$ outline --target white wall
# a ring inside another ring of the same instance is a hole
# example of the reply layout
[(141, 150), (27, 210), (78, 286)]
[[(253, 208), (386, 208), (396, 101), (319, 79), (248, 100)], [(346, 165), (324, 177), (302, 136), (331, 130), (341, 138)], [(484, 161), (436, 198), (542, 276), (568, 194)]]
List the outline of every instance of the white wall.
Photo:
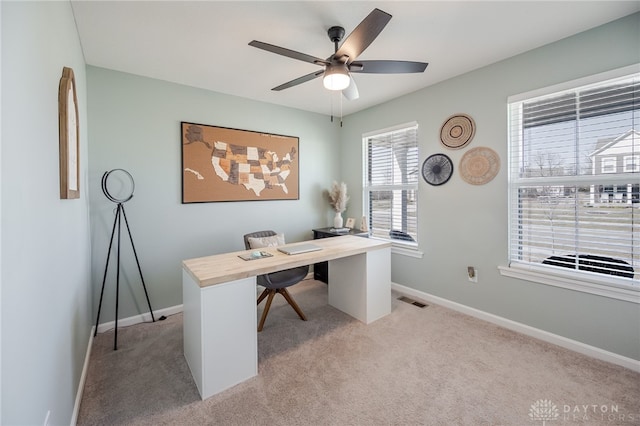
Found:
[[(4, 425), (43, 424), (49, 410), (49, 424), (69, 424), (88, 342), (91, 322), (90, 280), (89, 203), (87, 180), (88, 137), (85, 66), (70, 4), (66, 2), (2, 2), (2, 106), (1, 182), (2, 346), (2, 415), (0, 423)], [(59, 198), (58, 111), (58, 85), (64, 65), (74, 69), (79, 103), (81, 184), (80, 200), (63, 200)]]
[[(339, 124), (324, 116), (95, 67), (87, 67), (91, 135), (89, 180), (91, 201), (92, 255), (92, 272), (94, 291), (94, 305), (97, 309), (114, 215), (114, 206), (101, 192), (100, 185), (103, 172), (122, 167), (133, 175), (136, 187), (134, 198), (124, 204), (153, 310), (182, 304), (181, 260), (229, 251), (244, 250), (242, 235), (256, 230), (271, 229), (285, 233), (288, 241), (293, 242), (312, 238), (311, 228), (329, 226), (332, 216), (328, 202), (323, 198), (323, 192), (339, 175)], [(280, 134), (299, 137), (300, 183), (299, 200), (229, 202), (181, 204), (181, 121)], [(148, 311), (128, 237), (124, 230), (121, 257), (122, 266), (119, 319)], [(112, 253), (102, 308), (100, 324), (115, 318), (115, 261)]]
[[(507, 96), (640, 62), (640, 13), (609, 24), (441, 83), (376, 107), (348, 116), (344, 121), (342, 152), (343, 158), (357, 158), (362, 155), (362, 133), (415, 120), (419, 123), (419, 141), (421, 162), (431, 154), (445, 152), (454, 162), (454, 175), (446, 185), (434, 187), (419, 179), (419, 243), (425, 258), (418, 259), (397, 255), (392, 256), (392, 280), (397, 283), (616, 353), (640, 361), (640, 308), (635, 304), (500, 276), (498, 266), (507, 264)], [(498, 153), (502, 162), (501, 170), (494, 180), (483, 186), (469, 185), (462, 180), (458, 172), (459, 161), (468, 148), (488, 146)], [(448, 151), (439, 141), (440, 126), (449, 116), (456, 113), (467, 113), (473, 117), (477, 126), (475, 138), (466, 149)], [(342, 177), (353, 190), (353, 202), (362, 187), (362, 164), (342, 164)], [(478, 268), (479, 283), (471, 284), (466, 277), (469, 264)], [(362, 206), (351, 202), (347, 213), (350, 217), (361, 217)]]

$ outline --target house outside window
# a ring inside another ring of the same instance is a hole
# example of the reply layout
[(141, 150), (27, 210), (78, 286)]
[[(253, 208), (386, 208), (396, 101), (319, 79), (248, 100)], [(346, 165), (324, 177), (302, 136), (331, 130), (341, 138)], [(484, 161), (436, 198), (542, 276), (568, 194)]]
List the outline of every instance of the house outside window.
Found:
[(365, 162), (363, 191), (364, 209), (371, 237), (389, 240), (396, 246), (417, 250), (418, 238), (417, 228), (418, 216), (418, 179), (419, 157), (417, 137), (418, 125), (414, 122), (390, 128), (363, 134), (363, 145)]
[(588, 79), (509, 98), (509, 268), (501, 268), (502, 274), (513, 276), (515, 270), (527, 270), (526, 274), (538, 274), (533, 280), (640, 303), (640, 170), (637, 165), (640, 154), (640, 74), (635, 71), (613, 72), (617, 75), (594, 76)]

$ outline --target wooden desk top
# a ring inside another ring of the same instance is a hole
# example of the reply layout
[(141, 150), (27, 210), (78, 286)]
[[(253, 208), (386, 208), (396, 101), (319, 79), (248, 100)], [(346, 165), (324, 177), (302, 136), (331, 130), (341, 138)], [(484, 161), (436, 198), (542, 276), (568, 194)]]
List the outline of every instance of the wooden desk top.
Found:
[(268, 247), (259, 249), (270, 253), (274, 256), (248, 261), (242, 259), (237, 255), (248, 254), (255, 250), (246, 250), (191, 259), (183, 261), (183, 268), (201, 287), (205, 287), (244, 278), (335, 259), (364, 253), (368, 251), (391, 247), (390, 242), (347, 235), (337, 237), (321, 239), (288, 244), (287, 247), (305, 243), (311, 243), (321, 247), (321, 250), (293, 255), (287, 255), (278, 251), (276, 247)]

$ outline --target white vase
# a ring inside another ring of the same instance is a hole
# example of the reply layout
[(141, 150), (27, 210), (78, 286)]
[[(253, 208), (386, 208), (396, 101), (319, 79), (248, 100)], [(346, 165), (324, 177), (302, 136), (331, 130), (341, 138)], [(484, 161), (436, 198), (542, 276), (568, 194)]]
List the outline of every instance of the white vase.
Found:
[(342, 228), (343, 224), (343, 217), (342, 217), (340, 212), (336, 212), (336, 214), (334, 218), (334, 228)]

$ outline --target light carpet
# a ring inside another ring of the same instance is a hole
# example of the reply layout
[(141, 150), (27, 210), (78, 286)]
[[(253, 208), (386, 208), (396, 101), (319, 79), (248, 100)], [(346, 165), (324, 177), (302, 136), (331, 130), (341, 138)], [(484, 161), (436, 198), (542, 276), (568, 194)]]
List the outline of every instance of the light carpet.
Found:
[(118, 329), (118, 351), (113, 351), (113, 331), (98, 335), (94, 342), (78, 421), (78, 425), (546, 425), (640, 425), (640, 373), (588, 357), (433, 304), (423, 309), (398, 300), (395, 291), (391, 314), (367, 326), (327, 304), (327, 289), (324, 283), (308, 280), (291, 288), (291, 293), (309, 319), (303, 322), (279, 295), (275, 298), (263, 331), (258, 334), (259, 375), (202, 402), (183, 355), (182, 314), (172, 315), (165, 320)]

